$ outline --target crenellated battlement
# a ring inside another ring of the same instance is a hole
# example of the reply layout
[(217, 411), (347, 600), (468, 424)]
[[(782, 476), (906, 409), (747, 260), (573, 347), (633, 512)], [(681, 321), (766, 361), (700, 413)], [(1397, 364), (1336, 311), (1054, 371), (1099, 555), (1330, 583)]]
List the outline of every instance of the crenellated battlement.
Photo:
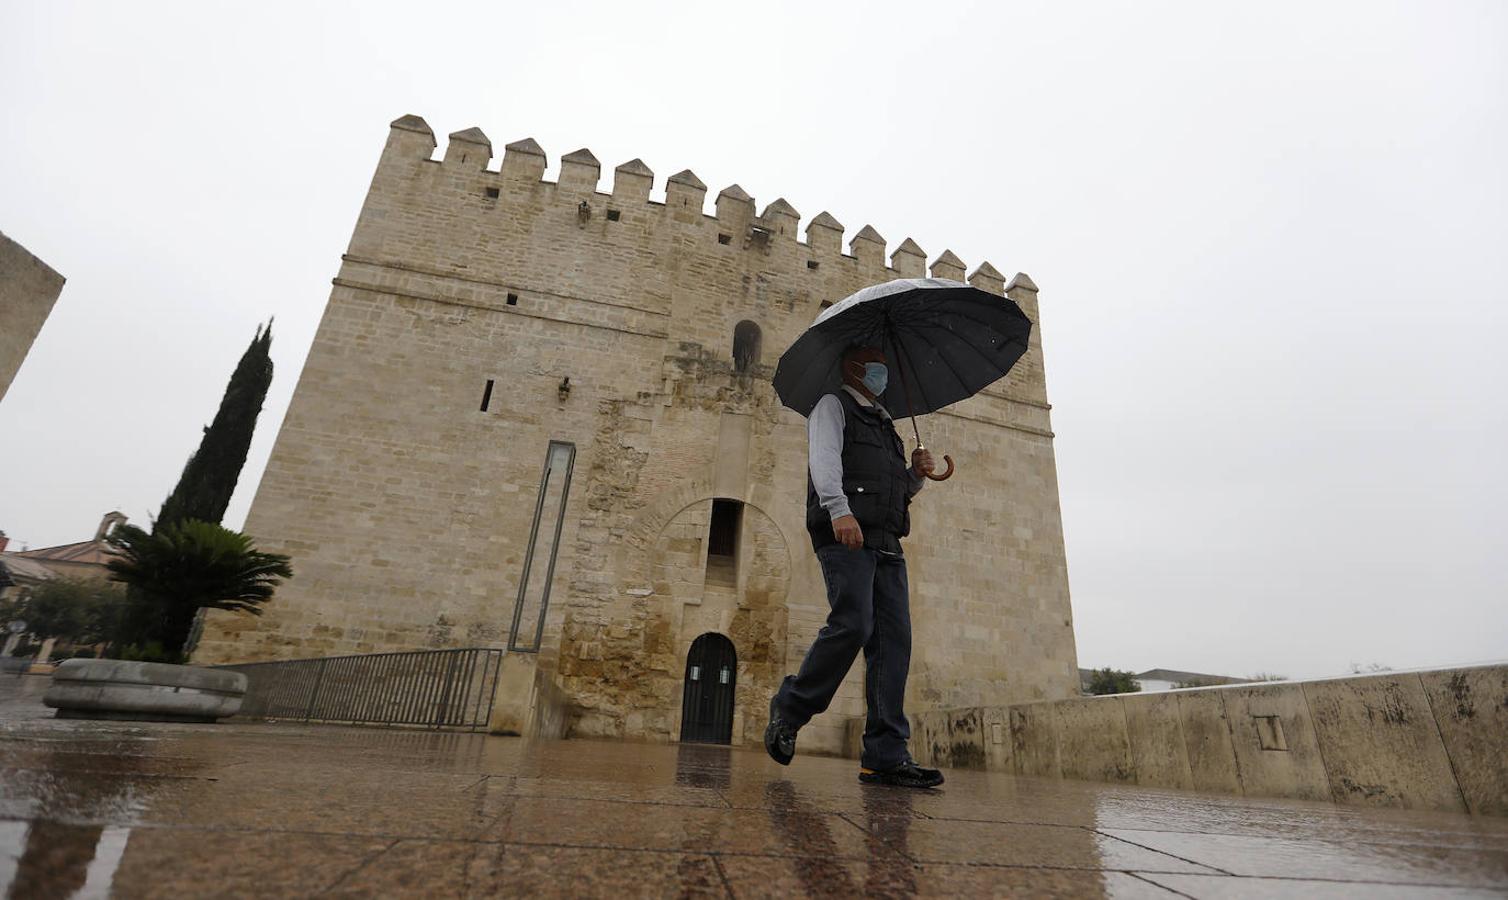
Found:
[[(934, 277), (966, 282), (997, 294), (1005, 294), (1008, 280), (989, 261), (982, 261), (970, 275), (964, 261), (947, 249), (928, 265), (926, 253), (914, 239), (907, 237), (886, 258), (887, 240), (871, 225), (865, 224), (849, 240), (844, 252), (845, 227), (829, 211), (820, 212), (801, 229), (801, 214), (786, 198), (777, 198), (757, 213), (755, 199), (736, 183), (716, 192), (711, 213), (706, 210), (708, 187), (691, 169), (683, 169), (665, 180), (662, 194), (655, 196), (655, 172), (637, 157), (614, 167), (609, 191), (601, 191), (602, 163), (586, 147), (562, 156), (557, 182), (544, 179), (548, 160), (542, 147), (530, 137), (506, 144), (495, 168), (491, 141), (480, 128), (471, 127), (451, 133), (439, 159), (433, 130), (422, 117), (407, 114), (392, 122), (382, 161), (383, 168), (406, 167), (418, 174), (426, 164), (481, 179), (477, 190), (495, 199), (505, 190), (552, 191), (555, 201), (574, 208), (583, 227), (597, 214), (615, 219), (630, 209), (684, 223), (714, 223), (718, 242), (770, 254), (785, 246), (808, 255), (813, 269), (826, 257), (844, 260), (867, 279)], [(1019, 272), (1010, 285), (1030, 284), (1030, 279)]]

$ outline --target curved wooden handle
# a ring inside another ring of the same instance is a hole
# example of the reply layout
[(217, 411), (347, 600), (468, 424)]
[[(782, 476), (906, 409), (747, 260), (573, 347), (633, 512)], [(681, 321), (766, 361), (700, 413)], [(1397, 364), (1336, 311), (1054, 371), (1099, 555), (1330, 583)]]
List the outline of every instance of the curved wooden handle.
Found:
[(943, 458), (946, 464), (946, 469), (941, 475), (930, 473), (926, 476), (931, 480), (940, 482), (949, 479), (954, 473), (954, 463), (950, 455), (944, 454)]

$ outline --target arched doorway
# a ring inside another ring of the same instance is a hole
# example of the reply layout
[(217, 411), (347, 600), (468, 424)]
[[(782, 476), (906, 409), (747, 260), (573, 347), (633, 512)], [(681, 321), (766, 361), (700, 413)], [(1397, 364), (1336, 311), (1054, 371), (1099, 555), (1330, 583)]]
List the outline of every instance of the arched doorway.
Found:
[(736, 682), (736, 653), (733, 643), (724, 635), (708, 632), (695, 639), (688, 654), (683, 684), (683, 703), (680, 741), (687, 742), (729, 744), (731, 740)]

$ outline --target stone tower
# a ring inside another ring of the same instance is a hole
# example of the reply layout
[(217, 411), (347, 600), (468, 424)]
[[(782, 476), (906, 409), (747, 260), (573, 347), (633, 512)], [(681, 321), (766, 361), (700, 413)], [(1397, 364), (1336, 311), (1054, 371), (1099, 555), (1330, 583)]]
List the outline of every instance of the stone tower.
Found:
[[(804, 529), (805, 420), (780, 406), (769, 380), (779, 355), (828, 303), (871, 283), (926, 274), (926, 254), (908, 238), (886, 259), (886, 240), (865, 225), (843, 251), (844, 226), (824, 212), (799, 231), (800, 213), (783, 199), (763, 208), (736, 184), (720, 191), (706, 215), (706, 187), (689, 169), (671, 176), (654, 199), (654, 173), (639, 159), (619, 165), (602, 193), (599, 161), (586, 149), (562, 157), (558, 182), (545, 181), (546, 155), (532, 139), (508, 144), (496, 169), (491, 141), (476, 127), (453, 133), (439, 161), (433, 132), (419, 116), (395, 120), (246, 526), (265, 549), (291, 554), (296, 573), (261, 618), (212, 613), (195, 661), (223, 662), (461, 646), (506, 646), (537, 651), (539, 665), (572, 700), (575, 735), (677, 740), (689, 651), (708, 632), (732, 642), (732, 742), (757, 743), (777, 680), (796, 667), (827, 613), (823, 583)], [(961, 473), (918, 497), (908, 542), (915, 641), (909, 707), (923, 709), (1072, 696), (1078, 684), (1052, 436), (1038, 329), (1009, 379), (922, 422), (929, 444), (954, 456)], [(844, 718), (862, 714), (862, 665), (857, 666), (830, 711), (803, 731), (803, 748), (838, 750)], [(984, 262), (966, 280), (1015, 301), (1037, 322), (1037, 287), (1023, 274), (1009, 280)], [(965, 263), (945, 251), (930, 266), (932, 276), (964, 280)]]

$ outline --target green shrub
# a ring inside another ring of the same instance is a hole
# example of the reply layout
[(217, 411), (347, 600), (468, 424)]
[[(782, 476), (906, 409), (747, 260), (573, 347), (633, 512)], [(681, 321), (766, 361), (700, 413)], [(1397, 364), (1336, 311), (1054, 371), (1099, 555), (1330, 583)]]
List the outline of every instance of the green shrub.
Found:
[(1088, 692), (1093, 695), (1103, 695), (1141, 692), (1141, 686), (1134, 678), (1134, 674), (1128, 671), (1106, 668), (1095, 670), (1091, 676)]
[(118, 649), (112, 654), (112, 658), (129, 661), (157, 662), (181, 665), (184, 661), (181, 653), (175, 653), (165, 650), (161, 643), (157, 641), (150, 641), (143, 645), (129, 645)]

